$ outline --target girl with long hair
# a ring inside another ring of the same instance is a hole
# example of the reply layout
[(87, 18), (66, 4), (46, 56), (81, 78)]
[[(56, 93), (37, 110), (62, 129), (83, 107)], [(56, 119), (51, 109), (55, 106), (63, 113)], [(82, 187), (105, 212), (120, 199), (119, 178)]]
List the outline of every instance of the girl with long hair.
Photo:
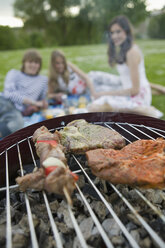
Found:
[(48, 89), (48, 98), (56, 100), (57, 102), (61, 102), (63, 94), (67, 94), (80, 95), (86, 92), (86, 91), (88, 87), (91, 92), (92, 95), (94, 92), (93, 84), (92, 83), (87, 75), (75, 65), (67, 61), (65, 56), (62, 51), (56, 50), (52, 52), (50, 62), (49, 72)]

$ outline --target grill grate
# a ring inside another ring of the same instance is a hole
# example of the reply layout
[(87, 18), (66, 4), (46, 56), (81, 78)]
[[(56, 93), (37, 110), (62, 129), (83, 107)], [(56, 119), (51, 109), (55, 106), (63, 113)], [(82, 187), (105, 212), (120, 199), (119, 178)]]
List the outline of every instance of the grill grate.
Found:
[[(128, 215), (134, 216), (138, 223), (137, 227), (145, 229), (150, 241), (148, 247), (158, 247), (165, 248), (165, 238), (163, 234), (151, 225), (152, 221), (146, 219), (145, 215), (143, 216), (142, 207), (138, 212), (137, 207), (138, 201), (142, 201), (144, 208), (149, 212), (153, 212), (153, 216), (160, 224), (159, 228), (165, 229), (165, 212), (163, 209), (165, 205), (165, 194), (164, 190), (151, 190), (154, 194), (162, 199), (160, 204), (156, 202), (151, 202), (147, 194), (151, 192), (150, 190), (133, 189), (119, 185), (115, 186), (110, 183), (106, 183), (106, 187), (122, 202), (124, 210), (128, 213)], [(120, 235), (124, 237), (125, 243), (118, 244), (114, 242), (113, 236), (110, 237), (105, 227), (96, 212), (92, 209), (91, 205), (88, 201), (88, 198), (78, 184), (76, 184), (76, 193), (87, 210), (88, 212), (88, 216), (92, 218), (93, 223), (102, 239), (105, 247), (138, 247), (146, 247), (141, 245), (141, 241), (132, 233), (130, 234), (129, 229), (123, 220), (116, 211), (116, 206), (113, 202), (109, 202), (106, 196), (95, 182), (96, 178), (91, 176), (89, 168), (84, 168), (84, 164), (82, 162), (82, 156), (75, 155), (71, 155), (70, 161), (73, 161), (77, 168), (74, 172), (84, 175), (84, 177), (106, 209), (106, 210), (114, 220), (120, 229)], [(27, 165), (24, 161), (24, 153), (26, 153), (26, 157), (30, 158), (33, 167), (37, 167), (37, 163), (36, 156), (33, 144), (31, 142), (31, 135), (21, 140), (10, 146), (0, 153), (0, 158), (5, 156), (6, 174), (6, 186), (0, 188), (0, 193), (6, 191), (6, 242), (4, 247), (10, 248), (14, 247), (12, 238), (13, 228), (12, 224), (10, 195), (13, 189), (17, 188), (17, 185), (12, 185), (11, 174), (11, 166), (9, 166), (10, 154), (12, 150), (15, 150), (17, 154), (16, 165), (15, 170), (20, 169), (22, 177), (24, 174), (24, 165)], [(126, 122), (106, 121), (92, 121), (92, 123), (105, 126), (122, 134), (128, 144), (136, 140), (141, 139), (156, 139), (157, 137), (161, 137), (165, 138), (165, 130), (155, 127), (139, 124), (134, 124)], [(44, 192), (42, 192), (42, 196), (47, 212), (52, 233), (52, 236), (55, 242), (55, 247), (61, 248), (62, 247), (67, 247), (62, 237), (57, 225), (51, 209), (48, 195)], [(75, 215), (75, 209), (66, 204), (68, 213), (76, 235), (79, 241), (79, 246), (75, 246), (85, 248), (89, 246), (85, 236), (84, 231)], [(35, 229), (35, 225), (28, 192), (24, 194), (26, 208), (26, 212), (28, 219), (31, 241), (30, 247), (40, 247), (39, 245), (38, 236)], [(134, 204), (124, 192), (125, 189), (128, 193), (132, 191), (134, 195), (136, 194), (137, 201)], [(52, 131), (62, 128), (64, 124), (54, 129), (49, 129)], [(95, 243), (90, 244), (91, 247), (95, 247)]]

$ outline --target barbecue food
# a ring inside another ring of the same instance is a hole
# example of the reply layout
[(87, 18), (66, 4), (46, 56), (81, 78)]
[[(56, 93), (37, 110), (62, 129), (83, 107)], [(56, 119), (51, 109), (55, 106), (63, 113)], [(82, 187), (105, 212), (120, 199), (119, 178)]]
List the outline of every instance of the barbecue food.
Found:
[(86, 156), (88, 161), (88, 164), (91, 169), (93, 174), (97, 176), (114, 184), (126, 184), (132, 186), (137, 186), (145, 188), (158, 188), (160, 189), (165, 188), (165, 139), (159, 138), (155, 140), (139, 140), (132, 143), (126, 146), (119, 151), (112, 149), (98, 149), (86, 152)]
[(35, 143), (36, 150), (37, 154), (40, 158), (40, 164), (41, 168), (34, 172), (21, 177), (16, 178), (16, 182), (18, 183), (21, 190), (24, 191), (29, 188), (33, 189), (42, 190), (44, 189), (51, 193), (63, 194), (67, 192), (70, 196), (75, 188), (75, 183), (78, 179), (78, 176), (70, 171), (65, 157), (64, 151), (64, 147), (60, 143), (59, 136), (57, 132), (53, 133), (49, 132), (46, 127), (42, 126), (34, 132), (34, 134), (32, 138)]
[(43, 126), (37, 129), (34, 133), (32, 139), (35, 144), (36, 152), (40, 159), (40, 164), (41, 168), (34, 172), (26, 175), (22, 177), (17, 177), (16, 182), (18, 183), (21, 190), (24, 191), (29, 188), (32, 188), (38, 190), (42, 190), (44, 189), (51, 193), (63, 194), (67, 191), (71, 195), (75, 187), (75, 183), (79, 177), (69, 170), (69, 169), (65, 155), (65, 153), (69, 152), (78, 153), (83, 153), (90, 149), (94, 149), (99, 147), (108, 148), (121, 148), (125, 145), (125, 141), (120, 134), (107, 128), (98, 125), (88, 124), (85, 120), (81, 119), (72, 122), (67, 125), (63, 130), (57, 131), (53, 133), (49, 132), (47, 128)]
[(52, 133), (48, 131), (48, 129), (44, 126), (43, 126), (39, 128), (34, 132), (32, 139), (35, 144), (36, 150), (36, 152), (40, 159), (40, 165), (43, 166), (43, 161), (47, 160), (45, 159), (48, 158), (55, 158), (60, 160), (61, 161), (67, 166), (67, 161), (64, 153), (65, 149), (60, 143), (58, 132)]
[(124, 145), (125, 147), (125, 141), (123, 137), (117, 132), (105, 127), (99, 125), (91, 124), (87, 122), (83, 119), (78, 119), (80, 120), (75, 120), (67, 124), (68, 125), (61, 130), (59, 132), (61, 143), (67, 150), (67, 152), (77, 153), (82, 154), (89, 150), (95, 149), (98, 148), (110, 148), (121, 149)]
[(45, 177), (44, 169), (43, 168), (39, 168), (41, 169), (36, 170), (32, 173), (30, 173), (24, 176), (16, 178), (16, 182), (18, 183), (19, 187), (20, 190), (24, 192), (28, 189), (30, 188), (33, 189), (39, 190), (39, 191), (44, 189), (44, 185)]

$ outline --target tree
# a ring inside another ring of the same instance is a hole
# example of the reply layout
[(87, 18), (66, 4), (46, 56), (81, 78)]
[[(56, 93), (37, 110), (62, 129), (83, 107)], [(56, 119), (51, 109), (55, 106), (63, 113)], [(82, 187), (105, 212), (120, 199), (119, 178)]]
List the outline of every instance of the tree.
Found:
[[(16, 16), (22, 18), (24, 25), (25, 29), (35, 30), (42, 31), (44, 30), (46, 39), (54, 43), (54, 44), (63, 45), (71, 44), (72, 40), (74, 43), (73, 44), (78, 44), (81, 39), (82, 44), (87, 43), (102, 42), (102, 37), (105, 32), (110, 21), (114, 16), (121, 14), (127, 15), (130, 19), (133, 24), (136, 24), (144, 20), (147, 14), (145, 7), (145, 0), (30, 0), (15, 0), (14, 7)], [(76, 6), (79, 8), (79, 13), (75, 17), (71, 11), (71, 8)]]
[(164, 39), (165, 37), (165, 12), (162, 12), (161, 14), (154, 16), (153, 15), (150, 19), (148, 30), (148, 33), (151, 38), (157, 38)]
[[(32, 29), (45, 30), (46, 36), (48, 40), (50, 36), (53, 42), (55, 42), (55, 40), (59, 40), (61, 44), (65, 44), (65, 42), (67, 38), (67, 28), (70, 21), (73, 17), (71, 16), (70, 9), (72, 7), (79, 5), (80, 1), (81, 0), (31, 0), (33, 1), (25, 0), (16, 0), (14, 4), (15, 15), (20, 18), (24, 21), (24, 25), (26, 29)], [(56, 38), (52, 39), (54, 35)]]
[[(85, 2), (87, 7), (84, 6), (85, 9), (88, 10), (90, 9), (90, 14), (89, 12), (91, 18), (96, 21), (102, 22), (102, 24), (106, 26), (112, 18), (118, 15), (126, 15), (131, 21), (134, 25), (138, 24), (145, 19), (148, 14), (146, 10), (146, 0), (100, 0), (86, 0)], [(91, 8), (88, 8), (90, 4)]]
[(15, 47), (15, 43), (16, 39), (13, 31), (10, 27), (6, 26), (0, 26), (0, 50), (14, 49)]
[(20, 17), (24, 22), (25, 26), (35, 27), (40, 28), (46, 28), (48, 24), (49, 24), (60, 19), (64, 19), (69, 16), (69, 8), (73, 7), (74, 6), (79, 5), (80, 0), (31, 0), (33, 1), (25, 0), (15, 0), (14, 6), (15, 16)]

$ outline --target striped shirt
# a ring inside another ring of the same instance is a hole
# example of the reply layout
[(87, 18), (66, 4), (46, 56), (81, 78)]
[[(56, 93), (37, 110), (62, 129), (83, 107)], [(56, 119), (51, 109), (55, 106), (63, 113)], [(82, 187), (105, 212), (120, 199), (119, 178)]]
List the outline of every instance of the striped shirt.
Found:
[(47, 77), (42, 75), (34, 75), (36, 76), (29, 75), (17, 70), (13, 69), (8, 72), (5, 80), (3, 96), (11, 101), (19, 111), (23, 111), (25, 107), (23, 103), (24, 99), (27, 98), (35, 101), (39, 101), (45, 99), (46, 97), (47, 92), (48, 88), (48, 84), (47, 86), (48, 81)]

